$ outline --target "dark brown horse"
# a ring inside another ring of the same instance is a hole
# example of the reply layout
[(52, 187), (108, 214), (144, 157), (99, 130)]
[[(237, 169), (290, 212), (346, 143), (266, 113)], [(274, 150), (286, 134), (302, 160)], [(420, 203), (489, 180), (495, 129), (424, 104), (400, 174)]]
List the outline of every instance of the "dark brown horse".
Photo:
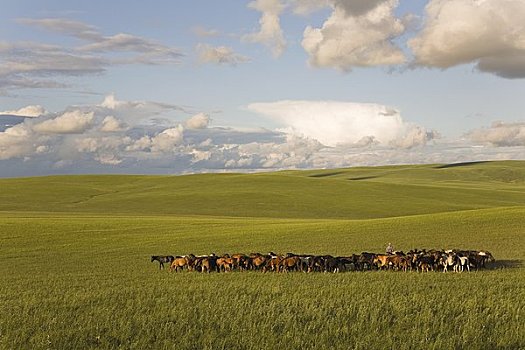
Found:
[(175, 258), (173, 258), (175, 257), (170, 255), (168, 256), (151, 256), (151, 262), (156, 261), (160, 262), (159, 263), (159, 270), (162, 269), (164, 269), (164, 263), (167, 263), (171, 265), (171, 264)]

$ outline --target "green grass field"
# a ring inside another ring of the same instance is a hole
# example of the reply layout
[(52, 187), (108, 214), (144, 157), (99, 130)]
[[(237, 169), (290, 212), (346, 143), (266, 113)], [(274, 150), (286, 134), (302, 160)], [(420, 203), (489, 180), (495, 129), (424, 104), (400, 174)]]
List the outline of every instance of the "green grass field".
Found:
[[(519, 349), (525, 347), (525, 162), (490, 162), (449, 167), (428, 165), (244, 174), (213, 174), (182, 176), (66, 176), (10, 179), (0, 179), (0, 349), (276, 349)], [(458, 274), (375, 271), (327, 274), (236, 272), (227, 274), (169, 273), (148, 260), (152, 254), (198, 254), (267, 251), (343, 255), (365, 251), (383, 251), (389, 241), (398, 249), (425, 248), (489, 249), (498, 261), (490, 270)]]

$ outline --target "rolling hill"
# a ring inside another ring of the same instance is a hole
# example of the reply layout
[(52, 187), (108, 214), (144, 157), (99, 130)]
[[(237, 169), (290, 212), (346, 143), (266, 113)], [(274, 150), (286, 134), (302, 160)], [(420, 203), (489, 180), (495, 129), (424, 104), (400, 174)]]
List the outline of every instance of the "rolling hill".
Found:
[(366, 219), (437, 213), (465, 210), (525, 206), (525, 162), (519, 161), (502, 162), (486, 162), (449, 165), (419, 165), (357, 168), (330, 170), (294, 171), (248, 174), (204, 174), (177, 176), (99, 175), (75, 176), (56, 176), (29, 178), (0, 179), (0, 211), (27, 212), (81, 213), (90, 214), (111, 213), (115, 215), (192, 215), (282, 218)]

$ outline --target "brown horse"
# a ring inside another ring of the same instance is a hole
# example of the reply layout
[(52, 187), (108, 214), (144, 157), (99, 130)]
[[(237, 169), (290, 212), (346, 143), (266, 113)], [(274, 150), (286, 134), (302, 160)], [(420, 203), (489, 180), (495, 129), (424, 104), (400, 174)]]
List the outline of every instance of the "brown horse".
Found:
[(179, 269), (182, 271), (184, 270), (184, 267), (188, 267), (188, 259), (185, 257), (176, 257), (173, 261), (170, 267), (170, 272), (174, 270), (178, 273)]
[(218, 258), (216, 262), (217, 266), (219, 272), (229, 272), (233, 269), (234, 265), (234, 259), (226, 255), (225, 256)]
[(300, 264), (301, 260), (299, 256), (290, 256), (283, 259), (279, 262), (279, 266), (281, 271), (286, 272), (297, 270), (299, 269)]
[(268, 261), (268, 258), (262, 255), (256, 255), (249, 258), (249, 265), (251, 269), (256, 270), (264, 269)]

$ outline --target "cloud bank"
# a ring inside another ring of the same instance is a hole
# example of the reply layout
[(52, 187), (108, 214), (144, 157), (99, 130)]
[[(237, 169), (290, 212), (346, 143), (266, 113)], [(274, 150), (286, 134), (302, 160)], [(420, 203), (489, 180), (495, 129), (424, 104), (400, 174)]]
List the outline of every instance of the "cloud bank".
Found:
[(23, 107), (17, 110), (9, 110), (1, 112), (0, 111), (0, 115), (10, 115), (24, 117), (39, 117), (39, 116), (47, 114), (47, 112), (42, 106), (38, 105), (28, 105), (30, 106)]
[[(21, 122), (0, 132), (0, 176), (8, 176), (80, 173), (180, 173), (322, 168), (415, 163), (446, 163), (479, 160), (504, 159), (525, 159), (525, 126), (521, 123), (496, 123), (489, 128), (476, 129), (465, 136), (465, 140), (453, 142), (439, 139), (438, 133), (407, 122), (402, 119), (399, 111), (382, 105), (327, 101), (285, 101), (251, 104), (248, 109), (280, 121), (284, 128), (275, 130), (259, 128), (239, 130), (232, 128), (212, 126), (210, 116), (203, 112), (191, 114), (164, 103), (145, 101), (122, 101), (109, 94), (100, 104), (67, 107), (63, 112), (43, 115), (37, 118), (18, 118)], [(177, 113), (177, 118), (170, 118), (168, 113)], [(164, 117), (160, 122), (151, 116)]]
[(466, 137), (472, 141), (477, 143), (488, 144), (495, 146), (502, 147), (525, 146), (525, 122), (507, 123), (499, 122), (495, 122), (488, 128), (481, 128), (473, 130), (465, 135)]

